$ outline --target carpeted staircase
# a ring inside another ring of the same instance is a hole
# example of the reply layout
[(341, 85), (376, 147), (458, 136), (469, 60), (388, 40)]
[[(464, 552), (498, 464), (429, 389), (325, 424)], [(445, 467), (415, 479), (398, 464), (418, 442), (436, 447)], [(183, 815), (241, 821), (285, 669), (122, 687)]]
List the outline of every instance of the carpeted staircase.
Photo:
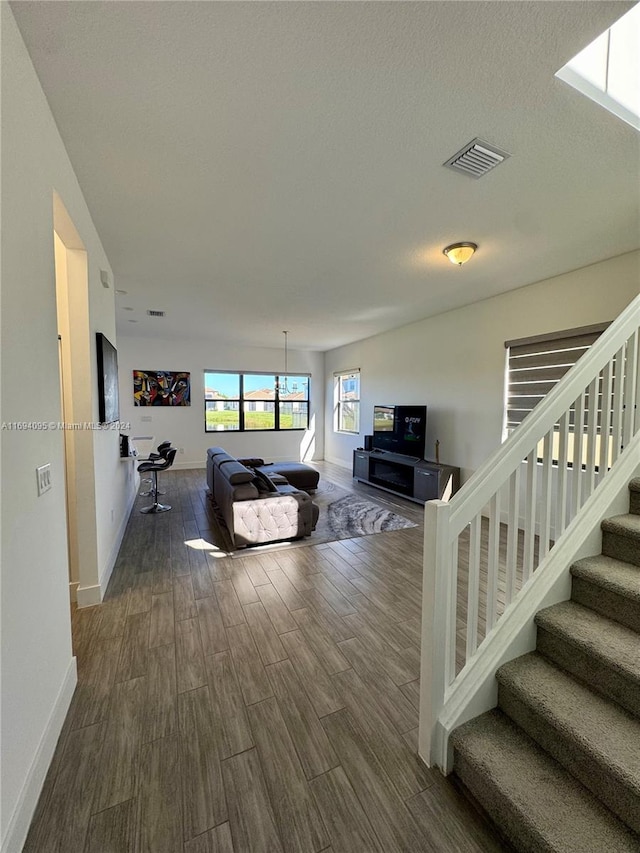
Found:
[(458, 728), (452, 735), (455, 773), (518, 851), (572, 853), (638, 853), (640, 849), (640, 478), (630, 482), (630, 513), (603, 521), (602, 555), (579, 560), (572, 567), (572, 598), (537, 613), (537, 650), (503, 665), (496, 674), (499, 684), (498, 707)]

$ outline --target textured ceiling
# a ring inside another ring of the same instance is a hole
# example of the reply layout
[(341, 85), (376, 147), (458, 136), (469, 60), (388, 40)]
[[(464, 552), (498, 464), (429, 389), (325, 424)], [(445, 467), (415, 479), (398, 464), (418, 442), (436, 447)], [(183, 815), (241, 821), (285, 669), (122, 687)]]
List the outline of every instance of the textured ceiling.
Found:
[[(640, 244), (640, 134), (553, 77), (557, 69), (634, 4), (623, 2), (97, 2), (15, 2), (11, 4), (117, 279), (128, 296), (117, 296), (118, 334), (206, 337), (262, 346), (280, 346), (286, 328), (291, 348), (327, 349), (638, 248)], [(511, 158), (478, 181), (443, 168), (441, 164), (476, 135), (511, 153)], [(478, 254), (463, 268), (454, 268), (440, 252), (446, 244), (467, 239), (479, 244)], [(166, 310), (165, 320), (146, 318), (147, 308)]]

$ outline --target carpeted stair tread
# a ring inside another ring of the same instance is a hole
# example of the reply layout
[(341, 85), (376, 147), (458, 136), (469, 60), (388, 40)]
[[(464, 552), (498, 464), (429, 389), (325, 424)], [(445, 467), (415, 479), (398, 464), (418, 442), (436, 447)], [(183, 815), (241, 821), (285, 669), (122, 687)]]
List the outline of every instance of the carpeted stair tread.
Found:
[(452, 733), (451, 739), (455, 752), (454, 769), (481, 805), (500, 826), (519, 851), (530, 853), (603, 853), (610, 850), (619, 853), (639, 853), (640, 841), (583, 786), (498, 710), (495, 709), (465, 724)]
[(575, 562), (571, 567), (571, 575), (585, 579), (604, 589), (611, 591), (634, 600), (640, 605), (640, 568), (627, 562), (603, 555), (599, 555), (582, 559)]
[(585, 647), (595, 656), (607, 662), (615, 669), (623, 671), (632, 679), (640, 683), (640, 636), (635, 632), (572, 601), (565, 601), (539, 611), (535, 618), (536, 624), (552, 633), (561, 636), (573, 645)]
[(609, 556), (640, 566), (640, 514), (628, 513), (603, 520), (601, 525), (602, 531), (602, 553)]
[(629, 487), (630, 495), (630, 513), (640, 515), (640, 478), (635, 478), (630, 481)]
[(640, 516), (630, 513), (619, 515), (604, 519), (601, 524), (602, 530), (605, 532), (613, 533), (634, 539), (640, 544)]
[(586, 607), (590, 608), (640, 633), (640, 567), (630, 563), (602, 555), (580, 559), (571, 566), (572, 582), (572, 599)]
[(640, 493), (640, 477), (636, 477), (631, 480), (629, 484), (629, 490), (632, 491)]
[(631, 629), (573, 601), (565, 601), (539, 611), (534, 618), (538, 629), (538, 650), (561, 667), (592, 686), (596, 692), (609, 696), (634, 714), (640, 715), (640, 635)]
[(636, 831), (640, 830), (640, 721), (616, 704), (598, 695), (534, 651), (504, 664), (497, 672), (499, 687), (499, 706), (538, 743)]

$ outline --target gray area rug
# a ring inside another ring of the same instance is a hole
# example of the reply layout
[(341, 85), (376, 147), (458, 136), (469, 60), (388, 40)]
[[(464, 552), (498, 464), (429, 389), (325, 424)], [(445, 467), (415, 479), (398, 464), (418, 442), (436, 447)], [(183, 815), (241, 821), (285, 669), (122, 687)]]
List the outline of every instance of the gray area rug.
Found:
[(318, 491), (311, 496), (320, 509), (320, 513), (317, 526), (311, 538), (316, 545), (320, 542), (351, 538), (414, 527), (414, 523), (392, 511), (362, 497), (345, 491), (329, 481), (320, 480)]
[(235, 550), (231, 544), (229, 535), (223, 522), (218, 518), (212, 528), (216, 546), (230, 554), (238, 557), (263, 550), (271, 550), (321, 544), (327, 542), (416, 527), (417, 525), (404, 517), (373, 502), (342, 489), (330, 481), (321, 479), (317, 491), (311, 495), (320, 512), (317, 526), (311, 536), (303, 539), (242, 548)]

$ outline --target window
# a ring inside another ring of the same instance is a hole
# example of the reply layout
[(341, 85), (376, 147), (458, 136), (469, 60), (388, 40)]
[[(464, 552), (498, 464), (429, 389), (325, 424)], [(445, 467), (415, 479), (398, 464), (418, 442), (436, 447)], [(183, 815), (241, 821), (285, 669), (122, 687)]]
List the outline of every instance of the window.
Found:
[[(589, 348), (607, 327), (609, 323), (590, 326), (504, 342), (507, 349), (507, 393), (505, 417), (505, 432), (509, 433), (514, 430)], [(576, 421), (576, 412), (573, 408), (569, 414), (569, 460), (572, 460), (573, 435)], [(602, 421), (602, 390), (600, 387), (595, 409), (599, 427)], [(587, 429), (590, 402), (586, 394), (582, 425)], [(553, 458), (557, 462), (558, 450), (557, 424)], [(600, 434), (596, 438), (599, 452)]]
[(228, 431), (290, 430), (307, 429), (309, 414), (309, 393), (310, 377), (306, 375), (288, 376), (273, 374), (205, 371), (205, 432)]
[(359, 433), (360, 397), (360, 370), (354, 370), (344, 373), (334, 374), (334, 396), (335, 430), (339, 432)]
[(637, 4), (612, 26), (586, 47), (557, 72), (556, 76), (636, 129), (640, 131), (640, 88), (638, 84), (640, 69), (638, 50), (638, 41), (640, 37), (640, 4)]

